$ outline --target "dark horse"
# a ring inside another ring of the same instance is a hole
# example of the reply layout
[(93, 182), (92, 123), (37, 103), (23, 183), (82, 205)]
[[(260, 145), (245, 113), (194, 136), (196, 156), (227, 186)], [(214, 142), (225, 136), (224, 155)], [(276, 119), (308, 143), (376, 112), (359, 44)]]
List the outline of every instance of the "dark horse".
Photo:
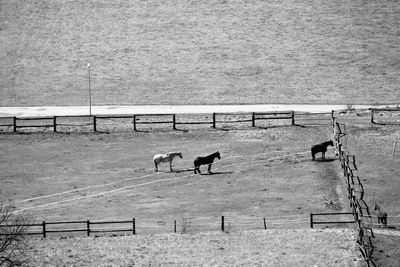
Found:
[(201, 165), (208, 165), (208, 173), (211, 173), (211, 166), (215, 158), (221, 159), (220, 154), (218, 151), (214, 153), (205, 157), (197, 157), (194, 161), (194, 173), (201, 173), (200, 168)]
[(331, 140), (329, 141), (327, 141), (320, 144), (315, 145), (311, 147), (312, 160), (315, 160), (315, 154), (321, 152), (322, 154), (322, 159), (325, 159), (325, 153), (327, 150), (328, 145), (333, 146), (333, 141)]

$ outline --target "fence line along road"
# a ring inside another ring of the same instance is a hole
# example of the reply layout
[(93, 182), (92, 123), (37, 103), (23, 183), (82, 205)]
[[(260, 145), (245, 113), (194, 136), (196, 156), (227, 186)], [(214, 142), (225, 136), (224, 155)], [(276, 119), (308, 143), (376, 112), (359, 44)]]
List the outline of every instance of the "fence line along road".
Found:
[[(283, 125), (295, 125), (296, 121), (295, 119), (296, 115), (303, 123), (309, 124), (311, 122), (321, 124), (321, 118), (311, 118), (304, 120), (304, 115), (313, 115), (313, 113), (307, 113), (297, 114), (293, 111), (276, 111), (274, 112), (228, 113), (223, 113), (201, 114), (204, 118), (198, 118), (198, 114), (183, 114), (184, 118), (177, 119), (177, 114), (144, 114), (122, 115), (112, 114), (114, 115), (75, 115), (36, 117), (0, 117), (0, 126), (2, 130), (9, 131), (10, 128), (14, 132), (18, 132), (18, 129), (25, 128), (51, 128), (53, 132), (59, 131), (61, 126), (61, 131), (67, 127), (86, 127), (85, 132), (91, 129), (95, 132), (99, 131), (108, 131), (109, 122), (102, 124), (107, 129), (99, 129), (99, 121), (110, 120), (114, 120), (122, 119), (126, 120), (125, 125), (132, 123), (134, 131), (140, 131), (136, 126), (140, 124), (155, 125), (163, 125), (167, 124), (172, 125), (172, 130), (177, 130), (177, 125), (182, 125), (209, 124), (213, 129), (217, 128), (217, 124), (230, 124), (245, 123), (247, 126), (256, 127), (256, 122), (257, 121), (269, 121), (286, 120), (278, 125), (276, 121), (272, 126)], [(258, 127), (268, 127), (272, 124), (265, 123), (257, 126)], [(330, 124), (330, 116), (323, 119)], [(322, 114), (326, 115), (333, 115), (333, 111)], [(319, 112), (317, 116), (322, 115)], [(87, 126), (91, 127), (88, 130)]]

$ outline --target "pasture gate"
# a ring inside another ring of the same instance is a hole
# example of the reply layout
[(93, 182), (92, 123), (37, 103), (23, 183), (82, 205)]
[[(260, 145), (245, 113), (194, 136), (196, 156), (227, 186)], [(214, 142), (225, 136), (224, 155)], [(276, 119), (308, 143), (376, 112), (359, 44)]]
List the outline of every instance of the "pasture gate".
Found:
[(379, 108), (371, 109), (371, 123), (376, 124), (391, 124), (400, 125), (400, 107), (395, 107), (397, 108)]

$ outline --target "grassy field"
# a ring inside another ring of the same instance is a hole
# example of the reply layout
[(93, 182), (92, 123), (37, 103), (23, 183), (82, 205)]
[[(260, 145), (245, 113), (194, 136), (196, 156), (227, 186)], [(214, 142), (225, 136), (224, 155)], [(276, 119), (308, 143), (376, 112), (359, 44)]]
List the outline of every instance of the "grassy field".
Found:
[[(37, 221), (130, 219), (136, 217), (138, 234), (155, 233), (154, 240), (170, 238), (173, 245), (180, 246), (173, 237), (158, 236), (173, 232), (173, 221), (184, 217), (189, 220), (191, 234), (207, 231), (215, 232), (219, 230), (220, 215), (225, 216), (229, 231), (236, 234), (244, 231), (262, 229), (261, 218), (266, 216), (268, 228), (291, 229), (305, 229), (309, 227), (308, 216), (309, 212), (344, 211), (349, 209), (339, 164), (330, 150), (327, 162), (312, 162), (308, 150), (311, 144), (331, 138), (330, 126), (291, 126), (271, 127), (267, 129), (257, 128), (251, 130), (233, 129), (203, 129), (184, 131), (157, 130), (148, 132), (72, 133), (61, 134), (45, 133), (0, 135), (2, 180), (2, 190), (15, 200), (16, 209), (31, 213)], [(392, 154), (394, 141), (398, 134), (398, 127), (394, 125), (371, 125), (367, 113), (337, 115), (339, 122), (346, 124), (346, 131), (349, 135), (345, 143), (349, 152), (355, 154), (359, 176), (365, 187), (367, 204), (372, 208), (375, 199), (389, 214), (390, 233), (377, 227), (374, 211), (372, 225), (377, 232), (375, 260), (379, 266), (394, 266), (398, 263), (397, 236), (393, 234), (400, 223), (399, 197), (397, 193), (400, 185), (396, 178), (399, 174), (398, 161), (399, 153)], [(196, 156), (209, 154), (217, 150), (221, 151), (222, 159), (213, 165), (214, 175), (192, 175), (192, 161)], [(169, 172), (168, 165), (161, 165), (159, 174), (153, 171), (152, 154), (180, 149), (185, 157), (174, 161), (175, 172)], [(62, 245), (49, 252), (47, 244), (42, 243), (32, 247), (36, 254), (47, 258), (66, 256)], [(71, 248), (81, 245), (86, 247), (88, 240), (77, 241), (66, 241)], [(109, 242), (116, 242), (116, 248), (125, 242), (102, 239), (95, 244), (100, 247)], [(157, 248), (147, 245), (142, 248), (145, 253)], [(71, 260), (82, 260), (83, 254), (76, 254)], [(89, 246), (84, 250), (88, 253), (94, 253), (93, 247)], [(144, 262), (153, 261), (145, 255)], [(397, 121), (398, 117), (391, 117), (391, 122)], [(169, 258), (171, 252), (163, 251)], [(110, 257), (102, 256), (105, 261)], [(382, 122), (386, 118), (378, 117)], [(294, 233), (286, 232), (290, 237)], [(264, 242), (262, 238), (255, 242)]]
[[(128, 266), (133, 264), (163, 266), (216, 265), (229, 263), (233, 266), (286, 265), (307, 266), (312, 263), (333, 266), (354, 266), (360, 259), (354, 244), (356, 232), (349, 229), (326, 231), (309, 229), (309, 213), (346, 210), (347, 206), (337, 162), (332, 149), (327, 153), (327, 162), (311, 161), (309, 144), (330, 138), (329, 127), (308, 127), (294, 126), (264, 129), (242, 130), (238, 129), (222, 130), (161, 131), (137, 133), (82, 134), (78, 133), (60, 134), (46, 133), (24, 134), (0, 134), (1, 151), (0, 166), (2, 170), (2, 190), (15, 200), (16, 210), (30, 213), (35, 221), (96, 220), (120, 220), (136, 218), (138, 236), (113, 238), (76, 238), (60, 239), (58, 234), (49, 234), (47, 240), (33, 240), (28, 251), (33, 265), (110, 265)], [(196, 156), (208, 154), (217, 150), (221, 152), (222, 158), (213, 165), (213, 174), (193, 175), (192, 161)], [(167, 164), (161, 165), (159, 174), (153, 171), (152, 154), (180, 149), (183, 153), (183, 159), (174, 160), (174, 172), (170, 172)], [(173, 235), (173, 220), (188, 219), (188, 235)], [(225, 216), (227, 234), (220, 233), (220, 215)], [(262, 217), (267, 217), (268, 232), (263, 230)], [(323, 257), (328, 251), (330, 256)]]
[[(303, 226), (308, 227), (308, 213), (313, 212), (342, 209), (344, 205), (338, 192), (337, 162), (314, 162), (310, 160), (309, 144), (329, 138), (329, 132), (321, 128), (284, 127), (267, 130), (201, 130), (186, 132), (122, 133), (102, 134), (59, 134), (1, 135), (2, 158), (0, 167), (3, 171), (2, 186), (16, 202), (17, 209), (32, 212), (39, 221), (46, 220), (54, 221), (83, 219), (97, 220), (137, 218), (138, 222), (142, 219), (151, 220), (151, 224), (165, 225), (182, 216), (199, 220), (205, 219), (207, 224), (219, 221), (222, 214), (232, 220), (260, 220), (264, 217), (288, 215), (303, 215)], [(218, 150), (223, 158), (215, 163), (213, 175), (193, 175), (193, 158), (210, 154)], [(152, 158), (154, 154), (177, 150), (183, 152), (183, 159), (174, 159), (174, 172), (170, 173), (168, 164), (160, 165), (160, 173), (155, 173)]]
[(130, 236), (113, 238), (53, 239), (42, 240), (30, 251), (33, 266), (171, 266), (305, 266), (363, 266), (354, 246), (355, 239), (354, 232), (348, 229), (332, 229), (328, 230), (312, 229), (278, 230), (270, 229), (265, 231), (252, 231), (234, 232), (229, 234), (220, 232), (191, 234), (161, 234), (149, 236)]
[(0, 90), (0, 106), (86, 105), (88, 97), (88, 73), (87, 64), (91, 63), (91, 83), (93, 104), (150, 104), (291, 103), (380, 103), (398, 103), (400, 99), (398, 91), (399, 77), (400, 8), (397, 2), (388, 0), (378, 1), (345, 0), (325, 1), (224, 1), (220, 0), (202, 1), (105, 1), (55, 1), (1, 0), (0, 5)]

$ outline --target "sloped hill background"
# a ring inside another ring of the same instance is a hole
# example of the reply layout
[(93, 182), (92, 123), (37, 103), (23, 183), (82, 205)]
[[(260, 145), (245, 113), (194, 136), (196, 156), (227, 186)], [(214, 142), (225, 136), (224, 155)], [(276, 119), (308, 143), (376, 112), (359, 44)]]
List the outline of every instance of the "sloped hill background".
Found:
[(0, 14), (0, 106), (49, 105), (86, 105), (88, 101), (88, 73), (87, 64), (91, 63), (92, 104), (213, 104), (244, 103), (333, 103), (348, 104), (398, 103), (400, 99), (399, 87), (400, 53), (400, 6), (397, 1), (356, 0), (328, 1), (289, 0), (277, 1), (245, 1), (209, 0), (205, 1), (99, 0), (51, 0), (36, 1), (24, 0), (2, 0)]

